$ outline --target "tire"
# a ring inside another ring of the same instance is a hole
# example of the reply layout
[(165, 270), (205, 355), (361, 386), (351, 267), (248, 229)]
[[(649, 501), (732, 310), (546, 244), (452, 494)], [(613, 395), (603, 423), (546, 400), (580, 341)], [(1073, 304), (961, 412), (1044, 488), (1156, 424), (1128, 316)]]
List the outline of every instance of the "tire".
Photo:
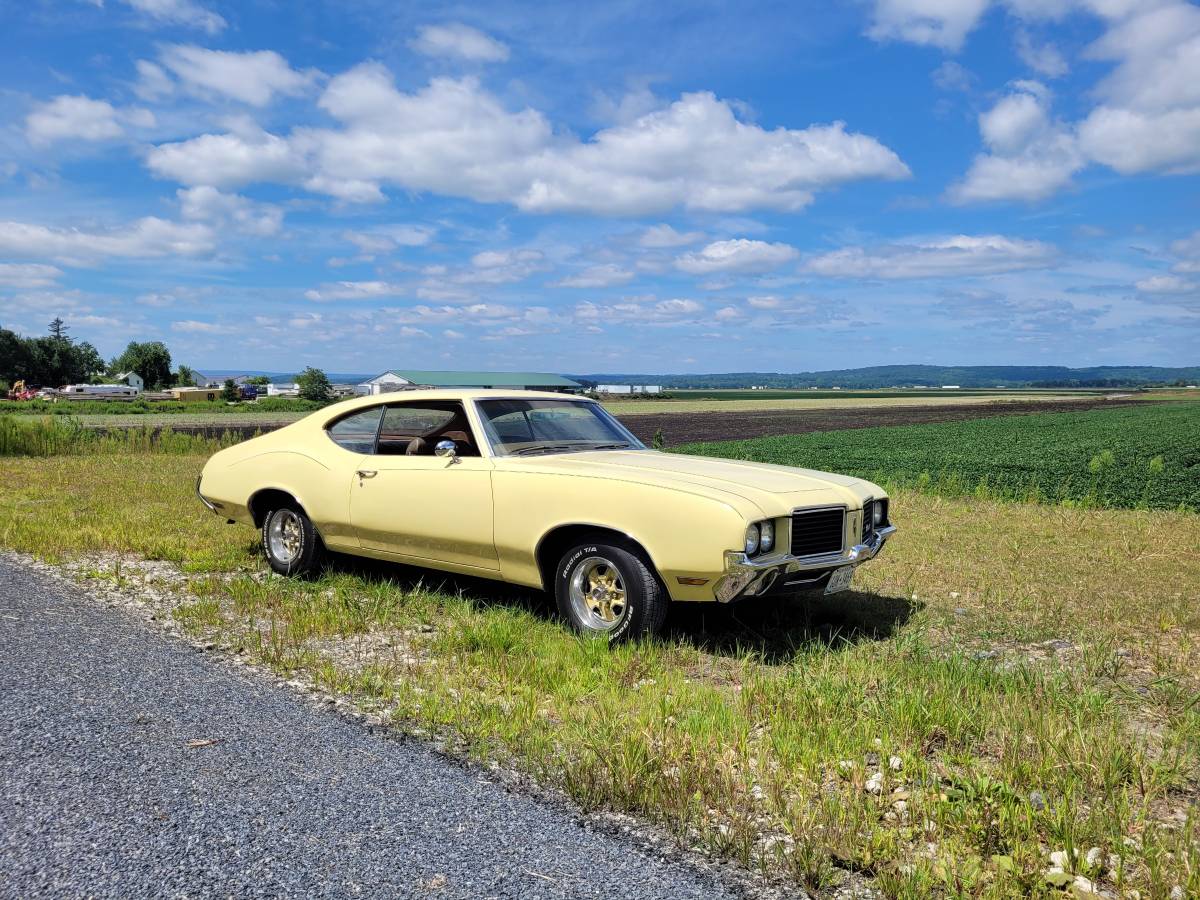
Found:
[(583, 635), (616, 643), (654, 635), (662, 628), (670, 599), (643, 552), (634, 544), (604, 536), (574, 545), (562, 555), (555, 572), (555, 594), (560, 613), (573, 629)]
[(271, 569), (281, 575), (307, 578), (315, 576), (320, 570), (325, 551), (323, 544), (312, 522), (298, 505), (288, 504), (269, 511), (264, 518), (261, 532), (264, 554)]

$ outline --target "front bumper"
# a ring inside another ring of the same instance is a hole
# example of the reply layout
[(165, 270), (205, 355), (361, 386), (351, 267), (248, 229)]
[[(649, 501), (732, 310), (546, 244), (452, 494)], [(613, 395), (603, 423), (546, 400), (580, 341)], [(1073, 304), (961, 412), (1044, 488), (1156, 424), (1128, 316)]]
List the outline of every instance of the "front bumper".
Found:
[(212, 513), (220, 515), (222, 505), (206, 498), (200, 491), (203, 474), (196, 476), (195, 487), (195, 493), (204, 506), (209, 509)]
[(847, 566), (856, 566), (877, 556), (896, 529), (895, 525), (888, 525), (872, 532), (863, 542), (841, 552), (807, 557), (775, 556), (764, 559), (752, 559), (738, 551), (726, 551), (725, 573), (715, 584), (714, 591), (717, 601), (724, 603), (746, 596), (757, 596), (768, 592), (792, 589), (797, 593), (815, 587), (833, 570)]

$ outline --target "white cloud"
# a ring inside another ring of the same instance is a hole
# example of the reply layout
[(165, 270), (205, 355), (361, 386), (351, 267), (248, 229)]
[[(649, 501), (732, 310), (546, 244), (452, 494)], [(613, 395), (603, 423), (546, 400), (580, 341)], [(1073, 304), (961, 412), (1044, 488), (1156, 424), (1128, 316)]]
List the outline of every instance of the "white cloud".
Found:
[(1176, 275), (1156, 275), (1137, 281), (1135, 287), (1140, 293), (1157, 294), (1178, 294), (1193, 293), (1200, 289), (1197, 283)]
[(1173, 267), (1174, 271), (1185, 273), (1200, 273), (1200, 230), (1187, 237), (1174, 241), (1170, 246), (1171, 252), (1180, 259)]
[(1058, 78), (1064, 76), (1069, 70), (1068, 64), (1062, 54), (1053, 43), (1039, 43), (1024, 29), (1019, 29), (1016, 38), (1016, 48), (1018, 55), (1025, 64), (1041, 75), (1048, 78)]
[(1037, 82), (1020, 81), (1012, 84), (1012, 91), (979, 117), (980, 131), (989, 152), (977, 156), (963, 180), (950, 189), (949, 196), (954, 202), (963, 203), (1009, 200), (1037, 201), (1049, 196), (1070, 183), (1072, 176), (1087, 163), (1072, 130), (1050, 117), (1048, 91)]
[(351, 231), (344, 234), (345, 239), (354, 244), (368, 260), (376, 255), (391, 253), (399, 247), (415, 247), (427, 245), (432, 239), (435, 232), (434, 228), (422, 225), (390, 225), (368, 231)]
[(216, 34), (225, 28), (227, 23), (221, 16), (207, 9), (193, 0), (122, 0), (128, 5), (144, 15), (165, 24), (198, 28), (210, 34)]
[(324, 302), (342, 300), (360, 300), (401, 295), (405, 292), (402, 286), (383, 281), (342, 281), (324, 285), (317, 289), (311, 289), (305, 292), (305, 298), (317, 302)]
[(731, 105), (707, 93), (687, 94), (673, 104), (627, 124), (601, 130), (586, 141), (556, 131), (541, 113), (531, 109), (511, 113), (474, 79), (438, 78), (414, 94), (398, 92), (387, 69), (369, 62), (331, 80), (318, 105), (342, 124), (340, 129), (299, 129), (287, 140), (263, 133), (210, 135), (153, 149), (147, 159), (153, 170), (191, 184), (230, 186), (252, 180), (293, 181), (303, 167), (305, 187), (353, 202), (380, 200), (382, 186), (512, 204), (527, 212), (579, 212), (620, 215), (650, 214), (679, 207), (710, 211), (737, 211), (760, 208), (796, 211), (810, 202), (816, 190), (859, 179), (908, 177), (908, 169), (893, 152), (869, 136), (847, 132), (843, 123), (771, 131), (738, 120)]
[(475, 28), (461, 23), (442, 24), (422, 27), (410, 44), (413, 49), (425, 55), (436, 57), (450, 57), (475, 62), (501, 62), (509, 59), (509, 50), (507, 46)]
[(577, 273), (560, 280), (552, 286), (576, 288), (600, 288), (626, 283), (633, 279), (634, 273), (622, 268), (616, 264), (601, 264), (588, 267)]
[(599, 304), (589, 301), (578, 304), (574, 310), (574, 317), (581, 322), (589, 323), (635, 322), (645, 324), (677, 324), (696, 321), (707, 309), (699, 302), (686, 298), (675, 298), (660, 301), (651, 296), (625, 298), (612, 303)]
[(172, 321), (171, 326), (173, 331), (191, 334), (231, 335), (244, 333), (244, 329), (240, 326), (194, 320)]
[(144, 100), (153, 102), (173, 94), (175, 87), (174, 83), (162, 67), (148, 60), (137, 60), (136, 65), (138, 78), (134, 85), (134, 92)]
[(1091, 157), (1123, 174), (1136, 174), (1149, 171), (1160, 171), (1170, 174), (1200, 172), (1200, 104), (1196, 107), (1153, 113), (1103, 107), (1094, 110), (1080, 126), (1080, 142)]
[(64, 273), (58, 267), (42, 264), (30, 264), (0, 263), (0, 287), (15, 289), (30, 289), (54, 286)]
[(877, 40), (896, 39), (918, 44), (931, 45), (954, 51), (961, 47), (967, 35), (976, 25), (987, 9), (990, 0), (876, 0), (871, 24), (868, 30), (868, 35)]
[(183, 218), (233, 228), (241, 232), (258, 236), (270, 236), (278, 233), (282, 227), (283, 210), (274, 205), (257, 203), (237, 194), (225, 193), (211, 186), (199, 186), (177, 191)]
[(196, 256), (211, 252), (216, 244), (214, 233), (208, 225), (200, 223), (177, 223), (154, 217), (145, 217), (124, 228), (103, 231), (57, 228), (12, 221), (0, 222), (0, 252), (20, 257), (47, 258), (69, 265), (86, 265), (98, 263), (107, 257), (138, 258), (152, 258), (168, 256)]
[(274, 51), (233, 52), (206, 49), (192, 45), (171, 45), (161, 51), (161, 63), (180, 79), (189, 90), (202, 96), (217, 94), (259, 107), (267, 105), (275, 94), (298, 96), (311, 87), (318, 74), (314, 69), (303, 72), (292, 69), (284, 58)]
[(217, 187), (234, 187), (258, 181), (295, 181), (301, 179), (305, 170), (305, 161), (288, 141), (263, 131), (253, 132), (244, 129), (241, 133), (208, 134), (183, 142), (163, 144), (151, 149), (147, 156), (147, 165), (154, 174), (189, 185), (209, 185)]
[(690, 274), (702, 275), (720, 272), (760, 272), (770, 270), (798, 257), (798, 251), (792, 246), (782, 243), (774, 243), (745, 239), (733, 239), (710, 243), (699, 251), (682, 255), (676, 259), (675, 264), (677, 268)]
[(688, 232), (680, 232), (668, 224), (659, 224), (648, 227), (640, 236), (638, 242), (640, 246), (651, 249), (673, 248), (695, 243), (703, 239), (703, 233), (694, 231)]
[(1051, 266), (1057, 261), (1058, 251), (1054, 246), (1039, 241), (1011, 238), (998, 235), (971, 236), (959, 235), (937, 238), (913, 239), (868, 250), (862, 247), (849, 247), (810, 258), (803, 267), (806, 271), (825, 277), (891, 279), (924, 278), (987, 275)]
[(123, 136), (125, 123), (147, 128), (154, 126), (154, 115), (147, 110), (134, 108), (120, 109), (105, 101), (82, 96), (61, 95), (40, 105), (29, 114), (26, 120), (26, 134), (32, 143), (42, 145), (66, 139), (101, 141)]

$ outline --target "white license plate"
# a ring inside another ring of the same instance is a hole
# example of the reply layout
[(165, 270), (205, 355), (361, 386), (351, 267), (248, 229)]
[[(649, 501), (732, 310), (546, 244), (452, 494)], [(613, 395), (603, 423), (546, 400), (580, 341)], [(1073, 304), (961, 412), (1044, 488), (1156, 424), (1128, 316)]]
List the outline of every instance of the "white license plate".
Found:
[(830, 577), (824, 592), (826, 595), (838, 593), (847, 590), (850, 586), (854, 571), (854, 567), (850, 566), (846, 566), (835, 570)]

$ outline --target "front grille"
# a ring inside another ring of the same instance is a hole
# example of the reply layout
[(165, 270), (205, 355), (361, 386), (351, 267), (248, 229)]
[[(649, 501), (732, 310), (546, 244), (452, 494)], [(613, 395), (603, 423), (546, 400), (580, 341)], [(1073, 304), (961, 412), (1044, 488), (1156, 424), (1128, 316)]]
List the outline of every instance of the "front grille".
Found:
[(862, 538), (864, 543), (874, 529), (873, 519), (875, 500), (869, 500), (864, 503), (863, 509), (862, 532)]
[(791, 553), (795, 556), (808, 556), (840, 552), (843, 548), (845, 510), (841, 508), (794, 512), (792, 519)]

